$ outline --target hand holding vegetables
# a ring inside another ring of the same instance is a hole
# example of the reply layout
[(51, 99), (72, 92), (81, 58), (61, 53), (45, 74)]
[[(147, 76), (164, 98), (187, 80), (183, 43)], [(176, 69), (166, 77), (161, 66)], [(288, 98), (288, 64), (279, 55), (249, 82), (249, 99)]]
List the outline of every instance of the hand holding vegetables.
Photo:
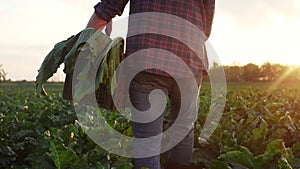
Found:
[(110, 35), (112, 30), (112, 21), (108, 22), (100, 18), (94, 13), (93, 14), (90, 19), (86, 27), (87, 28), (94, 28), (99, 30), (101, 31), (106, 25), (105, 33), (108, 35)]

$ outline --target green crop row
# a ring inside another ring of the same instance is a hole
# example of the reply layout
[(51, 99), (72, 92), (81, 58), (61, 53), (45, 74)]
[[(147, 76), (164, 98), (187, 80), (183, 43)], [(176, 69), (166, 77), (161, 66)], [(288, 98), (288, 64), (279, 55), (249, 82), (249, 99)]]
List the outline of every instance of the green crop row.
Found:
[[(70, 102), (63, 100), (57, 91), (61, 91), (61, 85), (48, 88), (50, 93), (49, 96), (43, 96), (35, 93), (33, 85), (17, 84), (19, 85), (6, 86), (0, 88), (0, 168), (57, 168), (61, 169), (66, 168), (74, 168), (99, 169), (116, 168), (127, 169), (133, 167), (129, 159), (121, 157), (111, 154), (97, 146), (85, 133), (79, 125), (77, 119), (73, 106)], [(124, 130), (128, 128), (128, 121), (126, 126), (123, 124), (119, 126), (119, 130)], [(113, 124), (114, 121), (111, 115), (108, 121)]]
[[(200, 98), (199, 117), (195, 125), (195, 150), (193, 159), (195, 163), (201, 163), (210, 169), (285, 169), (300, 168), (300, 113), (300, 95), (298, 89), (278, 89), (269, 91), (262, 87), (254, 88), (235, 87), (229, 90), (223, 116), (216, 130), (206, 143), (198, 143), (199, 136), (210, 106), (209, 89), (204, 85)], [(43, 96), (36, 94), (33, 84), (0, 84), (0, 168), (73, 168), (85, 168), (106, 169), (110, 168), (123, 169), (133, 168), (130, 159), (111, 154), (98, 146), (91, 140), (80, 126), (72, 103), (62, 99), (60, 95), (61, 85), (53, 84), (47, 87), (49, 92), (49, 96)], [(102, 113), (109, 124), (121, 133), (132, 136), (130, 122), (117, 112), (103, 112)]]
[[(278, 169), (296, 169), (300, 168), (300, 103), (300, 99), (299, 90), (295, 89), (286, 89), (266, 90), (263, 88), (254, 88), (230, 90), (227, 94), (227, 101), (221, 121), (216, 130), (206, 144), (196, 144), (197, 149), (194, 154), (195, 160), (205, 163), (208, 168), (217, 169), (229, 168), (240, 169)], [(200, 114), (195, 128), (200, 131), (206, 117), (206, 113), (208, 110), (208, 102), (202, 102), (200, 108), (204, 112)], [(200, 132), (195, 132), (196, 136)]]

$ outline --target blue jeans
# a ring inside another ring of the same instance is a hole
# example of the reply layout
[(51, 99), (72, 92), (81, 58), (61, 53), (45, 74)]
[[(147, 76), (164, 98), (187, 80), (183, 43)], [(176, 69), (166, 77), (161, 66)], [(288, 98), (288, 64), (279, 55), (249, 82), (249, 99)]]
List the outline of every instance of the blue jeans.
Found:
[[(170, 99), (170, 114), (169, 119), (170, 127), (178, 117), (179, 111), (183, 111), (183, 118), (185, 113), (192, 114), (192, 120), (189, 119), (188, 125), (179, 126), (183, 129), (187, 129), (188, 132), (178, 144), (168, 151), (168, 157), (167, 161), (176, 163), (182, 165), (188, 164), (192, 160), (193, 143), (194, 141), (193, 124), (197, 117), (196, 101), (198, 96), (198, 90), (196, 91), (192, 90), (188, 87), (185, 87), (181, 93), (178, 85), (174, 79), (170, 77), (157, 75), (145, 72), (141, 72), (133, 79), (130, 85), (130, 99), (133, 106), (140, 111), (146, 111), (151, 107), (149, 99), (149, 93), (155, 89), (160, 89)], [(153, 121), (146, 123), (132, 122), (132, 128), (135, 138), (146, 138), (159, 135), (163, 132), (163, 127), (164, 115), (163, 113)], [(160, 169), (160, 155), (154, 155), (156, 156), (141, 158), (133, 158), (134, 169), (139, 169), (143, 167), (146, 167), (150, 169)], [(156, 143), (152, 144), (147, 147), (150, 151), (156, 151), (160, 145), (160, 140), (157, 138)], [(197, 88), (199, 90), (202, 79), (202, 73), (195, 77), (197, 84)], [(192, 78), (179, 79), (187, 86), (188, 86)], [(134, 149), (140, 149), (139, 145), (134, 145)], [(172, 142), (172, 136), (169, 141)], [(135, 112), (131, 115), (134, 117)], [(151, 100), (155, 102), (157, 100)]]

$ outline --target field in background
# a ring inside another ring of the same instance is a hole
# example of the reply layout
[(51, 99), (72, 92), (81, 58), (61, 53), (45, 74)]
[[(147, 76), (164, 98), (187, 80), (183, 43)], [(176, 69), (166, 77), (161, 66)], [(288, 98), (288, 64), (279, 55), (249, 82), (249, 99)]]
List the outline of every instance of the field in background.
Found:
[[(210, 105), (209, 92), (209, 84), (204, 82), (201, 94), (199, 117), (195, 125), (195, 143), (194, 162), (204, 164), (206, 168), (217, 169), (230, 168), (237, 169), (244, 168), (255, 169), (300, 168), (300, 84), (292, 83), (275, 84), (270, 82), (260, 83), (233, 82), (228, 84), (227, 103), (220, 123), (213, 135), (206, 144), (199, 144), (197, 140), (206, 117)], [(99, 147), (91, 141), (77, 123), (77, 118), (71, 103), (61, 99), (63, 83), (46, 83), (46, 89), (49, 95), (45, 97), (36, 93), (34, 83), (26, 82), (0, 83), (0, 168), (104, 168), (121, 168), (125, 169), (133, 167), (129, 159), (110, 154)], [(109, 124), (122, 133), (130, 136), (132, 133), (129, 121), (115, 111), (109, 113), (103, 113)]]

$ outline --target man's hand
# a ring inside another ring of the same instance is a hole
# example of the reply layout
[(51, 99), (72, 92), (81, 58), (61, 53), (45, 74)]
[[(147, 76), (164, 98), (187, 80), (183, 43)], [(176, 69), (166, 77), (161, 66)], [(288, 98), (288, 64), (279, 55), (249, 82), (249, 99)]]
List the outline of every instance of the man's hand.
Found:
[(110, 34), (112, 30), (112, 22), (111, 20), (108, 24), (107, 21), (104, 20), (100, 18), (94, 13), (93, 14), (90, 19), (86, 27), (87, 28), (94, 28), (99, 30), (102, 31), (105, 26), (106, 26), (106, 27), (105, 31), (107, 35), (111, 35)]
[(107, 22), (104, 20), (100, 18), (94, 13), (93, 14), (90, 19), (86, 27), (89, 28), (94, 28), (100, 30), (101, 30), (106, 26)]

